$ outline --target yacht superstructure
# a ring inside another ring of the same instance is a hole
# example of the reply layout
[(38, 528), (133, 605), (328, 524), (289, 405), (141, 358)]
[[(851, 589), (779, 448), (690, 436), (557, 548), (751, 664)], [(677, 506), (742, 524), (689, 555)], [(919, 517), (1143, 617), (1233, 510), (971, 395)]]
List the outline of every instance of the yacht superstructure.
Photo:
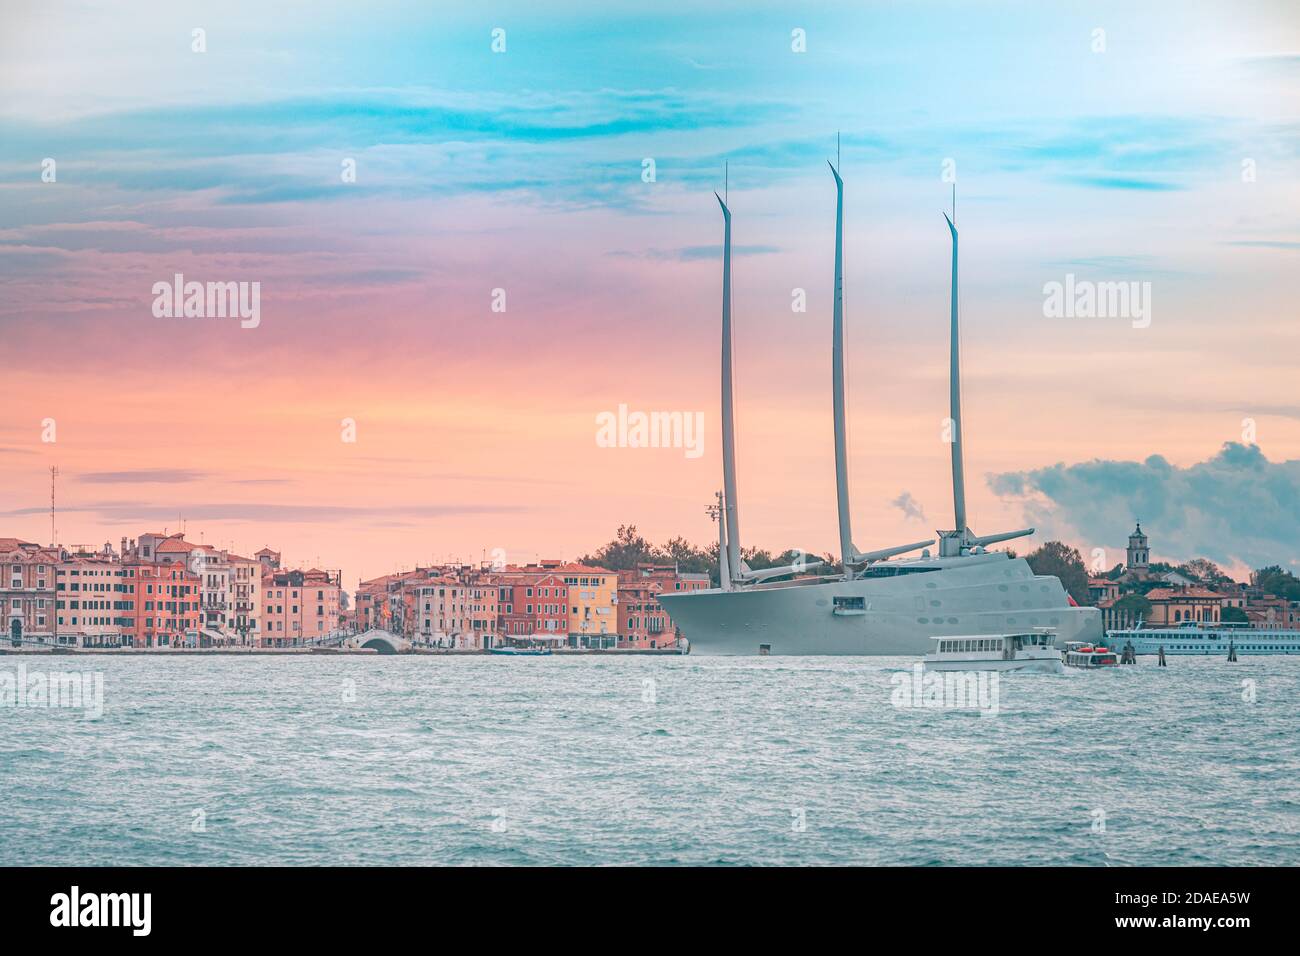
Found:
[(938, 556), (898, 557), (928, 546), (934, 539), (860, 553), (852, 542), (844, 398), (843, 317), (843, 182), (838, 167), (831, 165), (837, 191), (832, 329), (832, 392), (839, 533), (843, 574), (770, 581), (800, 573), (820, 562), (751, 571), (742, 560), (737, 526), (731, 333), (731, 211), (719, 196), (724, 216), (722, 389), (724, 489), (720, 501), (720, 587), (660, 596), (661, 601), (690, 644), (692, 652), (715, 654), (845, 655), (925, 655), (936, 637), (951, 635), (1001, 635), (1038, 627), (1054, 627), (1060, 641), (1093, 639), (1102, 636), (1098, 610), (1074, 606), (1057, 577), (1034, 575), (1024, 559), (985, 549), (987, 545), (1031, 534), (1033, 528), (979, 537), (971, 533), (966, 520), (961, 429), (957, 230), (953, 219), (945, 215), (952, 240), (952, 295), (950, 341), (950, 419), (955, 531), (939, 532)]

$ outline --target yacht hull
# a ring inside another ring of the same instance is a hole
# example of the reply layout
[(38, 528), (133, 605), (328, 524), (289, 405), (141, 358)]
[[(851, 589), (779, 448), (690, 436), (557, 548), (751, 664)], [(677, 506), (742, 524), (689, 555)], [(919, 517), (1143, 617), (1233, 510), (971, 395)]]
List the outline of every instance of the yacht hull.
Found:
[(659, 599), (695, 653), (713, 655), (845, 655), (868, 656), (923, 655), (933, 650), (933, 637), (947, 635), (1002, 634), (1037, 626), (1055, 628), (1058, 647), (1070, 640), (1097, 641), (1103, 636), (1098, 609), (1071, 606), (1057, 577), (1035, 576), (1023, 558), (1009, 558), (1001, 552), (927, 562), (899, 562), (892, 576), (756, 587), (726, 591), (716, 589), (661, 595)]

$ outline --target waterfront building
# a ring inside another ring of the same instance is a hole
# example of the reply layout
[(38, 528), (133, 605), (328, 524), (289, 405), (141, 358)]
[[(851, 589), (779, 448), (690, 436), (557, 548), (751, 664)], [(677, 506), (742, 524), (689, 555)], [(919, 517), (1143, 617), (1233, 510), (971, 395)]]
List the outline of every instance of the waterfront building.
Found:
[(1104, 601), (1117, 599), (1120, 595), (1120, 587), (1119, 582), (1104, 577), (1090, 576), (1088, 580), (1088, 587), (1089, 597), (1096, 606)]
[(1251, 628), (1273, 630), (1293, 630), (1300, 629), (1300, 602), (1293, 602), (1281, 597), (1265, 593), (1254, 587), (1245, 590), (1245, 604), (1244, 609)]
[(52, 641), (55, 629), (56, 567), (60, 559), (60, 551), (16, 538), (0, 538), (0, 618), (4, 623), (6, 638), (10, 640), (31, 640)]
[(676, 565), (639, 564), (635, 569), (618, 571), (617, 631), (618, 647), (628, 649), (653, 649), (677, 646), (680, 635), (658, 599), (661, 594), (706, 589), (711, 585), (708, 574), (678, 572)]
[(182, 563), (162, 564), (151, 558), (140, 557), (123, 562), (122, 621), (120, 625), (123, 642), (135, 647), (197, 647), (200, 643), (201, 609), (201, 580)]
[(423, 642), (464, 649), (481, 649), (493, 647), (497, 639), (499, 610), (499, 588), (484, 575), (460, 568), (422, 580), (407, 580), (408, 590), (413, 599), (413, 634), (408, 634)]
[(389, 604), (387, 584), (391, 576), (386, 576), (359, 583), (355, 595), (354, 625), (357, 631), (362, 632), (377, 628), (391, 630), (392, 613)]
[(492, 574), (489, 581), (496, 586), (498, 593), (498, 633), (513, 637), (543, 636), (547, 638), (562, 637), (567, 640), (569, 616), (568, 588), (563, 576), (554, 571), (537, 568), (521, 568), (511, 566)]
[(569, 645), (573, 647), (612, 648), (617, 646), (617, 628), (618, 574), (613, 571), (572, 563), (560, 564), (550, 569), (561, 575), (567, 588)]
[(261, 582), (262, 597), (261, 632), (257, 646), (278, 648), (296, 646), (317, 641), (338, 632), (340, 628), (341, 571), (331, 572), (313, 568), (309, 570), (281, 570), (264, 573)]
[(658, 602), (658, 597), (663, 589), (660, 583), (653, 581), (634, 581), (619, 584), (617, 610), (617, 647), (621, 649), (634, 649), (668, 647), (676, 646), (677, 636), (675, 629), (665, 610)]
[(261, 638), (262, 598), (262, 566), (258, 560), (242, 556), (226, 551), (221, 553), (228, 570), (228, 597), (230, 609), (227, 619), (227, 635), (230, 641), (241, 646), (258, 646)]
[(122, 647), (125, 612), (124, 567), (108, 543), (101, 551), (92, 553), (82, 549), (65, 553), (56, 568), (56, 586), (57, 644), (80, 647)]
[(1168, 626), (1186, 622), (1219, 623), (1226, 596), (1215, 591), (1200, 587), (1184, 587), (1180, 588), (1156, 588), (1144, 595), (1151, 605), (1151, 612), (1146, 623), (1151, 626)]
[(222, 646), (230, 641), (230, 625), (233, 620), (231, 569), (218, 552), (212, 552), (199, 548), (191, 548), (186, 557), (189, 568), (200, 576), (201, 642), (204, 646)]

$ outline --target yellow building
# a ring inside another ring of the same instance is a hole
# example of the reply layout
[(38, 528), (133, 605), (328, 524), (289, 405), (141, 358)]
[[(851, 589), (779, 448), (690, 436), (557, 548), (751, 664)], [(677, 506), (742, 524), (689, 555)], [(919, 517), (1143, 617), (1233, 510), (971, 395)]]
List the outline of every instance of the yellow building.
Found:
[(576, 564), (565, 564), (545, 568), (563, 576), (568, 592), (569, 624), (569, 644), (574, 647), (612, 648), (617, 646), (617, 620), (618, 572)]

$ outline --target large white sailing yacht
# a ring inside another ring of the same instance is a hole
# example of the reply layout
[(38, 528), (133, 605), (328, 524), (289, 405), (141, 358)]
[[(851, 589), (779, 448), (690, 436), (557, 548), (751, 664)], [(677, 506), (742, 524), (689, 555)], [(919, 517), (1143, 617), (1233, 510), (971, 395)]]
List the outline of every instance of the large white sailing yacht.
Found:
[[(954, 221), (945, 214), (952, 242), (950, 357), (951, 459), (956, 530), (938, 532), (938, 554), (928, 550), (934, 539), (866, 552), (858, 551), (852, 540), (847, 467), (843, 342), (843, 181), (835, 165), (830, 164), (837, 190), (832, 339), (832, 380), (839, 535), (843, 574), (819, 577), (797, 577), (816, 563), (752, 571), (742, 560), (738, 524), (732, 372), (731, 255), (731, 211), (719, 196), (724, 219), (722, 332), (722, 445), (724, 480), (720, 500), (720, 587), (659, 597), (695, 653), (741, 655), (911, 655), (928, 653), (936, 636), (1016, 633), (1038, 627), (1055, 629), (1058, 642), (1101, 639), (1100, 614), (1095, 608), (1074, 607), (1057, 577), (1034, 575), (1025, 560), (986, 546), (1033, 533), (1033, 528), (977, 537), (966, 522), (961, 422), (958, 305), (958, 234)], [(919, 557), (899, 557), (925, 548)]]

